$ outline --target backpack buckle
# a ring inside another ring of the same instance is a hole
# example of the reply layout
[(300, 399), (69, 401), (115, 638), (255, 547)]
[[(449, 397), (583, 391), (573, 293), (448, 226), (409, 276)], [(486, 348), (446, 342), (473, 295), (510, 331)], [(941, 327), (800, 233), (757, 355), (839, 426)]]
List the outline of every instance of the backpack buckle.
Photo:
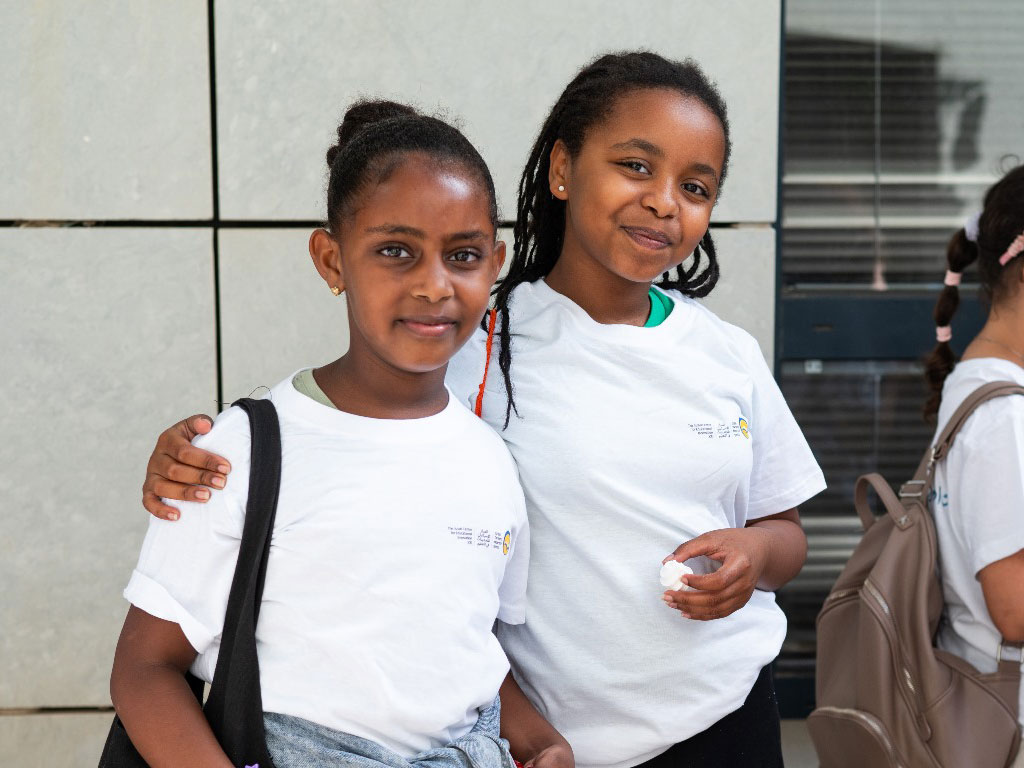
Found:
[(1016, 651), (1017, 659), (1009, 658), (1005, 660), (1020, 664), (1024, 664), (1024, 646), (1010, 644), (1000, 643), (997, 652), (996, 660), (998, 664), (1003, 661), (1004, 649), (1009, 650)]
[[(898, 495), (901, 498), (920, 498), (923, 494), (926, 482), (921, 480), (911, 480), (901, 485)], [(910, 489), (911, 486), (917, 487), (916, 492)]]

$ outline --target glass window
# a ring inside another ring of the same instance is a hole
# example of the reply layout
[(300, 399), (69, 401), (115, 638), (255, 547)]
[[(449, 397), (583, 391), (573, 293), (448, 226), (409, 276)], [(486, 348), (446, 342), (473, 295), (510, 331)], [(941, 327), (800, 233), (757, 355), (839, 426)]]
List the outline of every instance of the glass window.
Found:
[[(780, 248), (779, 381), (825, 473), (830, 489), (800, 509), (809, 538), (809, 560), (802, 574), (778, 595), (790, 619), (790, 631), (778, 665), (780, 705), (791, 716), (807, 713), (786, 705), (787, 682), (804, 681), (803, 706), (813, 702), (814, 619), (825, 596), (858, 540), (861, 531), (852, 506), (852, 486), (858, 474), (879, 470), (894, 486), (910, 478), (933, 432), (920, 416), (925, 393), (920, 361), (935, 342), (930, 310), (944, 275), (946, 242), (969, 214), (979, 208), (984, 190), (1005, 171), (1024, 160), (1024, 10), (1019, 0), (880, 0), (852, 3), (842, 0), (789, 0), (785, 3), (784, 120)], [(954, 328), (954, 346), (971, 337), (987, 313), (972, 296), (973, 275), (968, 271)]]
[(836, 285), (867, 291), (901, 290), (935, 286), (943, 274), (945, 240), (979, 204), (985, 188), (1024, 156), (1024, 67), (1019, 54), (1024, 32), (1024, 15), (1019, 0), (878, 0), (872, 3), (848, 3), (835, 0), (792, 0), (787, 3), (785, 75), (782, 267), (785, 287), (809, 291), (834, 289)]

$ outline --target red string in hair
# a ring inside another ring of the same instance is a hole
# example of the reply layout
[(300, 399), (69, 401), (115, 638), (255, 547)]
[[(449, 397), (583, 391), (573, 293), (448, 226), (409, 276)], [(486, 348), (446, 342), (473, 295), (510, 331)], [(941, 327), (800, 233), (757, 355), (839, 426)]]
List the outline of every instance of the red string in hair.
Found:
[(488, 334), (486, 344), (486, 349), (485, 366), (482, 380), (479, 386), (478, 394), (475, 403), (474, 412), (477, 416), (482, 418), (482, 408), (484, 392), (487, 378), (492, 351), (493, 340), (495, 329), (497, 312), (494, 308), (489, 311)]

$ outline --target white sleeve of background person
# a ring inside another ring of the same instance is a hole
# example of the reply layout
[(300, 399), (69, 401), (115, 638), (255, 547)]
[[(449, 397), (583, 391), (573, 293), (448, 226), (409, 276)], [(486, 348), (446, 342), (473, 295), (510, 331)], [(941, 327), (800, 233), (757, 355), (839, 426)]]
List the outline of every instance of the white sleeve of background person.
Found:
[[(248, 417), (239, 409), (233, 408), (219, 415), (211, 432), (193, 441), (196, 446), (216, 453), (228, 459), (232, 467), (225, 489), (212, 491), (210, 500), (205, 504), (164, 500), (181, 511), (179, 520), (172, 522), (151, 518), (138, 563), (124, 592), (125, 599), (147, 613), (178, 625), (199, 655), (219, 641), (240, 543), (247, 495), (250, 435)], [(210, 674), (196, 668), (197, 674), (210, 680)]]
[(796, 507), (826, 488), (825, 479), (800, 428), (792, 414), (755, 340), (747, 332), (739, 331), (745, 342), (748, 367), (754, 383), (752, 411), (753, 458), (747, 521), (779, 513)]
[[(1000, 633), (992, 621), (977, 574), (984, 568), (1024, 549), (1024, 396), (1014, 395), (989, 401), (978, 408), (959, 433), (946, 459), (936, 465), (934, 487), (929, 500), (935, 518), (944, 602), (944, 618), (937, 636), (938, 646), (967, 660), (982, 673), (995, 672)], [(1012, 380), (1024, 386), (1024, 370), (1012, 363), (995, 358), (978, 358), (960, 362), (945, 382), (935, 433), (940, 433), (958, 406), (979, 386), (993, 381)], [(1024, 685), (1019, 694), (1019, 718), (1024, 725)]]
[(1010, 396), (981, 405), (956, 440), (963, 457), (954, 469), (956, 474), (948, 477), (949, 488), (956, 489), (958, 527), (965, 541), (968, 560), (973, 576), (986, 567), (1024, 549), (1024, 396)]

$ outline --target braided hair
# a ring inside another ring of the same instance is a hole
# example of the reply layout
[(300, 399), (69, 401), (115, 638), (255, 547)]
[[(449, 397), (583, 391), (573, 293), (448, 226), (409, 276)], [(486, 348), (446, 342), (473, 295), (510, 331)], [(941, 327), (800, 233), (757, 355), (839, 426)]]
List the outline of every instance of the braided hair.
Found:
[[(726, 107), (722, 96), (693, 60), (672, 61), (650, 52), (637, 51), (602, 55), (583, 68), (565, 88), (546, 119), (532, 148), (519, 184), (513, 255), (507, 273), (494, 291), (495, 307), (500, 317), (498, 359), (507, 394), (505, 428), (516, 410), (510, 373), (512, 357), (509, 317), (509, 297), (519, 284), (535, 281), (549, 274), (560, 255), (565, 229), (565, 202), (552, 196), (548, 187), (550, 153), (558, 140), (564, 143), (571, 157), (578, 156), (590, 128), (608, 116), (621, 96), (638, 90), (667, 89), (698, 100), (719, 119), (725, 136), (725, 153), (719, 184), (724, 181), (731, 147)], [(661, 287), (678, 290), (685, 296), (704, 297), (714, 288), (720, 273), (714, 244), (709, 230), (697, 245), (689, 266), (679, 265), (672, 274), (666, 272), (658, 283)]]
[(337, 130), (337, 143), (326, 152), (328, 172), (326, 228), (338, 233), (345, 218), (351, 213), (361, 194), (366, 188), (383, 182), (395, 171), (408, 153), (424, 154), (441, 165), (456, 166), (467, 171), (481, 183), (488, 197), (491, 224), (497, 229), (498, 215), (494, 184), (488, 167), (475, 147), (457, 128), (438, 118), (422, 114), (410, 106), (388, 101), (359, 101), (350, 106)]
[[(1024, 165), (1017, 165), (986, 192), (982, 211), (978, 220), (976, 242), (971, 240), (965, 228), (958, 230), (952, 237), (947, 248), (947, 269), (954, 273), (961, 273), (973, 263), (977, 262), (979, 283), (986, 298), (991, 306), (997, 306), (1014, 294), (1021, 279), (1021, 272), (1024, 267), (1024, 258), (1016, 258), (1003, 265), (999, 263), (1000, 257), (1014, 239), (1024, 231)], [(938, 341), (926, 360), (925, 376), (931, 391), (923, 410), (926, 421), (934, 421), (940, 405), (943, 385), (956, 364), (950, 341)], [(945, 285), (936, 303), (933, 314), (937, 328), (949, 326), (959, 305), (959, 288), (955, 285)]]

